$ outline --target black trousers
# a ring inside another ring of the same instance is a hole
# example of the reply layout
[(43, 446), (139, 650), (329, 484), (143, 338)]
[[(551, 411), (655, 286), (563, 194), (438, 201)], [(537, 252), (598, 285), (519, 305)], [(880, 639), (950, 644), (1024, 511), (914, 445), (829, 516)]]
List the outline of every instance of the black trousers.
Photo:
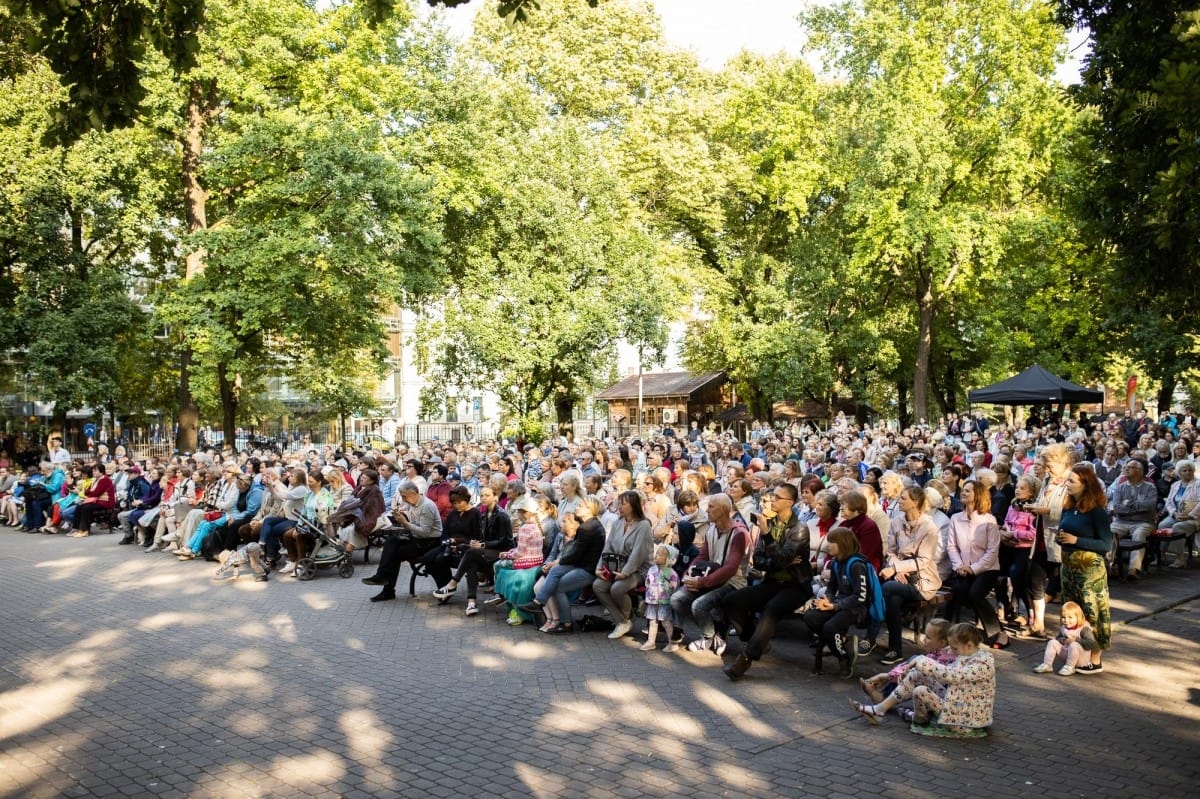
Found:
[(105, 518), (110, 510), (93, 503), (79, 504), (76, 510), (74, 529), (86, 532), (90, 530), (90, 526), (96, 521), (97, 517)]
[(814, 634), (820, 637), (825, 647), (829, 648), (841, 660), (848, 658), (847, 639), (850, 627), (859, 623), (859, 613), (848, 610), (814, 610), (803, 613), (803, 621)]
[(387, 587), (393, 590), (402, 564), (419, 559), (432, 549), (441, 546), (441, 537), (427, 538), (415, 538), (392, 535), (386, 540), (375, 576), (384, 582)]
[(439, 547), (428, 550), (422, 557), (422, 562), (428, 575), (433, 578), (438, 588), (444, 587), (451, 579), (452, 572), (460, 557), (445, 555), (443, 547)]
[[(737, 590), (724, 599), (721, 604), (729, 620), (738, 631), (741, 639), (747, 641), (744, 651), (749, 659), (758, 660), (774, 634), (779, 620), (789, 617), (812, 597), (811, 583), (805, 582), (780, 582), (768, 579), (762, 583)], [(762, 616), (755, 622), (755, 614), (760, 611)]]
[(468, 589), (468, 599), (476, 599), (479, 582), (478, 575), (481, 570), (490, 574), (494, 563), (499, 560), (500, 550), (480, 547), (482, 548), (471, 548), (466, 550), (453, 577), (456, 583), (466, 577)]
[(997, 612), (987, 597), (994, 588), (999, 575), (999, 571), (987, 571), (979, 574), (969, 575), (951, 575), (950, 584), (952, 593), (947, 610), (947, 615), (950, 621), (955, 622), (962, 606), (967, 605), (973, 609), (976, 616), (984, 627), (986, 637), (991, 638), (999, 634), (1001, 630)]

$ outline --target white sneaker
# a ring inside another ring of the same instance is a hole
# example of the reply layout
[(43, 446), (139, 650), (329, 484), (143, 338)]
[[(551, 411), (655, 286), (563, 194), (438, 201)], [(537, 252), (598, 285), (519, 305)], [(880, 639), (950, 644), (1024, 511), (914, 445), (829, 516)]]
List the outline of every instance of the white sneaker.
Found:
[(479, 611), (476, 605), (471, 604), (466, 607), (464, 612), (464, 616), (469, 617), (478, 615)]
[(714, 654), (718, 656), (722, 656), (726, 650), (726, 642), (720, 635), (714, 635), (712, 642), (712, 647), (711, 649)]
[(694, 640), (687, 645), (687, 651), (695, 652), (708, 651), (712, 649), (712, 639), (704, 637)]
[(1033, 672), (1040, 674), (1048, 673), (1053, 671), (1053, 666), (1046, 663), (1042, 663), (1034, 668)]
[(632, 621), (625, 621), (617, 624), (613, 631), (609, 633), (608, 638), (611, 639), (618, 639), (629, 633), (633, 627)]
[(177, 532), (169, 532), (163, 536), (162, 541), (169, 542), (175, 542), (179, 540), (179, 536)]
[(1071, 676), (1075, 674), (1076, 668), (1071, 665), (1064, 665), (1058, 672), (1059, 675), (1064, 676)]

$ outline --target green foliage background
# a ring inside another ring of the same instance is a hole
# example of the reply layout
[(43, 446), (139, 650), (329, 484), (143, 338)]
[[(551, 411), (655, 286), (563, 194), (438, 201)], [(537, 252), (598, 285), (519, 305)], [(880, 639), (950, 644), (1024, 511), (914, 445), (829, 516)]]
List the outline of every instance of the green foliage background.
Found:
[[(130, 417), (187, 401), (226, 428), (265, 412), (267, 378), (285, 376), (337, 418), (369, 410), (386, 361), (384, 317), (403, 307), (421, 318), (415, 344), (428, 378), (426, 404), (479, 389), (497, 392), (512, 430), (568, 425), (575, 405), (611, 379), (616, 342), (633, 342), (649, 367), (664, 358), (669, 322), (684, 324), (683, 359), (693, 370), (725, 370), (755, 416), (770, 417), (774, 402), (853, 400), (863, 413), (913, 420), (961, 408), (967, 391), (1036, 361), (1075, 380), (1119, 382), (1136, 371), (1169, 402), (1176, 385), (1192, 383), (1198, 295), (1189, 275), (1197, 260), (1197, 3), (1176, 1), (1133, 10), (1082, 0), (990, 0), (826, 3), (801, 15), (805, 58), (740, 54), (715, 73), (667, 44), (651, 4), (637, 0), (489, 2), (465, 44), (403, 2), (89, 0), (68, 4), (0, 3), (0, 337), (14, 375), (33, 375), (38, 396)], [(1069, 24), (1087, 25), (1093, 46), (1079, 85), (1067, 91), (1053, 82)]]

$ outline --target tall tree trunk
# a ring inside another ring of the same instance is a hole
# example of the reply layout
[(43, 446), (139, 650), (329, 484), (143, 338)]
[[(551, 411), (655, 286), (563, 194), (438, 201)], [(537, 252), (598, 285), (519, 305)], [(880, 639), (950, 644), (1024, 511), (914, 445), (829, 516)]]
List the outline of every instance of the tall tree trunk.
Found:
[(182, 452), (195, 452), (198, 442), (199, 412), (190, 389), (190, 377), (192, 350), (184, 344), (180, 352), (180, 382), (177, 396), (178, 410), (178, 428), (175, 441), (175, 448)]
[(557, 427), (560, 435), (573, 435), (574, 431), (573, 424), (573, 415), (574, 403), (573, 398), (569, 396), (565, 397), (560, 396), (554, 400)]
[(1170, 410), (1173, 400), (1174, 393), (1178, 382), (1174, 374), (1160, 376), (1160, 388), (1157, 395), (1157, 409), (1160, 413), (1165, 410)]
[[(213, 92), (199, 81), (193, 81), (189, 90), (186, 125), (182, 141), (181, 181), (183, 186), (185, 218), (189, 235), (207, 229), (206, 212), (207, 193), (200, 180), (200, 168), (203, 151), (204, 132), (214, 105)], [(180, 355), (180, 379), (178, 395), (179, 428), (176, 438), (176, 448), (182, 451), (195, 451), (198, 441), (199, 412), (190, 388), (190, 372), (192, 361), (192, 351), (185, 338)], [(185, 279), (189, 279), (203, 272), (205, 251), (200, 247), (187, 253), (185, 260)]]
[(896, 386), (897, 390), (897, 413), (900, 429), (902, 430), (911, 425), (911, 417), (908, 405), (908, 388), (906, 383), (899, 381)]
[(227, 365), (220, 362), (217, 366), (218, 386), (222, 411), (222, 427), (226, 446), (236, 446), (236, 422), (239, 399), (237, 387), (234, 380), (230, 378)]
[(922, 420), (928, 421), (928, 397), (929, 369), (932, 344), (932, 331), (934, 314), (933, 277), (932, 272), (921, 266), (918, 270), (920, 278), (916, 293), (918, 312), (918, 324), (917, 347), (914, 365), (913, 386), (913, 413), (918, 423)]

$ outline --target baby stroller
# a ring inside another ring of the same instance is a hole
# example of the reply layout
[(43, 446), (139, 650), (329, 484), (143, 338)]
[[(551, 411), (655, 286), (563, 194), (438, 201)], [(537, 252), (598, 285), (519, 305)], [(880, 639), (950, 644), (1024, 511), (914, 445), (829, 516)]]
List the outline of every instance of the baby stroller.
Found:
[(351, 554), (347, 552), (340, 542), (330, 537), (321, 526), (301, 516), (297, 521), (297, 529), (315, 539), (313, 551), (309, 556), (300, 559), (295, 565), (296, 578), (305, 581), (313, 579), (319, 569), (336, 567), (340, 576), (345, 579), (354, 576), (354, 566), (351, 560)]

